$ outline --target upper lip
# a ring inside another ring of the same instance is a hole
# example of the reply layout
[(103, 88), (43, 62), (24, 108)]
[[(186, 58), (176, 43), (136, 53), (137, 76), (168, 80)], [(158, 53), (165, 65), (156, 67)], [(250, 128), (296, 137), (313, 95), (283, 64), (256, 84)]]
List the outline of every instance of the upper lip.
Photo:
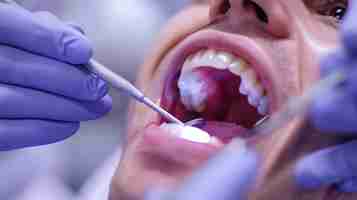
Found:
[(214, 49), (229, 52), (249, 62), (252, 69), (256, 72), (268, 94), (270, 105), (269, 111), (271, 112), (277, 109), (276, 100), (276, 92), (273, 87), (272, 74), (272, 61), (262, 49), (258, 45), (255, 41), (243, 35), (233, 34), (212, 30), (203, 30), (195, 33), (189, 36), (178, 45), (172, 59), (169, 63), (169, 69), (166, 75), (166, 86), (168, 81), (172, 81), (170, 77), (174, 74), (179, 74), (187, 57), (196, 52), (203, 49)]

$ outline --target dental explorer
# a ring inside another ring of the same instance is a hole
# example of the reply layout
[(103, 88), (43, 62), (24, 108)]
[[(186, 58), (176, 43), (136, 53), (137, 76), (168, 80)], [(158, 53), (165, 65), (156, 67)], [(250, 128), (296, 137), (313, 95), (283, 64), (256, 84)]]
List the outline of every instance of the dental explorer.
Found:
[(136, 100), (144, 104), (158, 113), (166, 119), (170, 121), (171, 122), (176, 123), (181, 125), (185, 125), (184, 123), (179, 120), (171, 114), (159, 106), (157, 105), (147, 97), (137, 88), (127, 80), (119, 75), (110, 70), (100, 63), (93, 59), (92, 58), (87, 66), (87, 67), (90, 71), (95, 73), (100, 77), (109, 82), (113, 88), (117, 89), (124, 92), (132, 97)]
[[(91, 59), (86, 67), (92, 72), (97, 74), (101, 78), (108, 82), (114, 88), (127, 94), (132, 97), (139, 102), (142, 103), (158, 113), (163, 117), (169, 121), (175, 123), (179, 124), (184, 126), (185, 124), (168, 112), (155, 103), (147, 97), (137, 88), (127, 80), (123, 77), (115, 73), (106, 67), (95, 60)], [(10, 4), (21, 7), (16, 1), (12, 0), (2, 0), (2, 2)]]

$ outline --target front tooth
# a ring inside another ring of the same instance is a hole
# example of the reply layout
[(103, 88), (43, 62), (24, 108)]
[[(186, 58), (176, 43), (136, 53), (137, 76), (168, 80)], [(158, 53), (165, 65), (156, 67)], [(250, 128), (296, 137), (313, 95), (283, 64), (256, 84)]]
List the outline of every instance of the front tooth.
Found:
[(212, 49), (210, 49), (206, 51), (204, 57), (204, 58), (208, 60), (213, 60), (214, 59), (216, 55), (216, 51)]
[(209, 65), (217, 69), (224, 70), (228, 68), (228, 66), (231, 62), (233, 58), (230, 54), (223, 52), (215, 52), (215, 54), (211, 60), (209, 60), (210, 64), (212, 65)]
[(239, 90), (241, 94), (246, 95), (248, 95), (248, 90), (246, 86), (246, 81), (245, 83), (242, 79)]
[(268, 98), (269, 97), (265, 96), (261, 98), (258, 106), (258, 110), (259, 114), (263, 115), (267, 115), (268, 113), (269, 105)]
[(194, 66), (193, 63), (193, 59), (195, 58), (194, 55), (189, 55), (191, 56), (187, 57), (183, 65), (182, 70), (182, 74), (192, 70)]
[(238, 59), (236, 60), (232, 63), (230, 64), (228, 69), (229, 69), (230, 72), (239, 76), (247, 69), (247, 63), (241, 59)]
[(253, 93), (252, 94), (258, 93), (255, 90), (257, 84), (257, 79), (254, 71), (250, 69), (247, 69), (246, 71), (241, 74), (241, 86), (242, 94), (246, 94), (245, 95)]
[(233, 57), (231, 54), (224, 52), (219, 52), (217, 55), (217, 59), (218, 59), (227, 67), (232, 63)]
[(253, 106), (256, 107), (259, 105), (259, 98), (255, 97), (251, 95), (249, 95), (248, 98), (248, 103)]
[(196, 64), (199, 63), (204, 53), (204, 51), (202, 50), (194, 54), (194, 57), (192, 63)]
[(252, 98), (260, 100), (261, 96), (262, 98), (264, 94), (264, 90), (262, 86), (258, 81), (254, 86), (253, 85), (251, 89), (248, 93), (250, 94), (248, 95), (252, 97)]
[(257, 107), (259, 105), (260, 101), (260, 100), (263, 96), (264, 92), (264, 90), (262, 86), (258, 81), (257, 83), (250, 87), (247, 87), (248, 99), (248, 103), (249, 101), (250, 105)]
[(244, 81), (248, 83), (249, 83), (249, 85), (253, 86), (257, 81), (257, 77), (255, 73), (252, 69), (248, 69), (246, 70), (241, 74), (241, 78), (244, 83)]
[(192, 62), (192, 61), (194, 57), (194, 55), (192, 54), (190, 55), (186, 58), (186, 62)]

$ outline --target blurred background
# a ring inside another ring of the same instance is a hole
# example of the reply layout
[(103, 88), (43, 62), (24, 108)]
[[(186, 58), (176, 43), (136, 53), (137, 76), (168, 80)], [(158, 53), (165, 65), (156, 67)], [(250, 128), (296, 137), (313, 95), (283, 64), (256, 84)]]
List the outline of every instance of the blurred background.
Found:
[[(16, 151), (0, 153), (0, 199), (9, 200), (37, 200), (41, 199), (52, 200), (85, 199), (104, 199), (101, 193), (105, 193), (108, 185), (108, 179), (115, 167), (114, 163), (119, 159), (120, 149), (126, 122), (126, 110), (128, 103), (128, 97), (113, 93), (113, 111), (103, 119), (82, 124), (80, 131), (77, 135), (63, 142), (52, 145)], [(189, 2), (189, 0), (19, 0), (18, 3), (33, 11), (50, 11), (66, 22), (72, 22), (82, 26), (87, 35), (93, 43), (96, 58), (104, 64), (110, 67), (115, 71), (134, 81), (137, 68), (141, 63), (153, 40), (161, 28), (169, 18)]]

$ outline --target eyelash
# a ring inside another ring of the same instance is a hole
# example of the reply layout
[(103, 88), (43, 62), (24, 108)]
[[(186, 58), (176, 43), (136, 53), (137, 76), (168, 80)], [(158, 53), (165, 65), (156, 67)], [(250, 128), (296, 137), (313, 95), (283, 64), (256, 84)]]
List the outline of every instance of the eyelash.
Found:
[[(337, 24), (342, 22), (344, 16), (347, 10), (348, 6), (348, 0), (304, 0), (308, 7), (318, 14), (325, 17), (328, 17), (333, 20), (333, 23)], [(229, 11), (230, 7), (230, 5), (229, 0), (222, 0), (222, 2), (220, 5), (219, 12), (220, 14), (224, 14)]]
[(334, 23), (340, 23), (343, 19), (348, 7), (348, 1), (344, 0), (329, 0), (321, 1), (322, 0), (318, 1), (317, 5), (313, 4), (312, 7), (319, 15), (324, 16), (331, 18), (336, 22)]

